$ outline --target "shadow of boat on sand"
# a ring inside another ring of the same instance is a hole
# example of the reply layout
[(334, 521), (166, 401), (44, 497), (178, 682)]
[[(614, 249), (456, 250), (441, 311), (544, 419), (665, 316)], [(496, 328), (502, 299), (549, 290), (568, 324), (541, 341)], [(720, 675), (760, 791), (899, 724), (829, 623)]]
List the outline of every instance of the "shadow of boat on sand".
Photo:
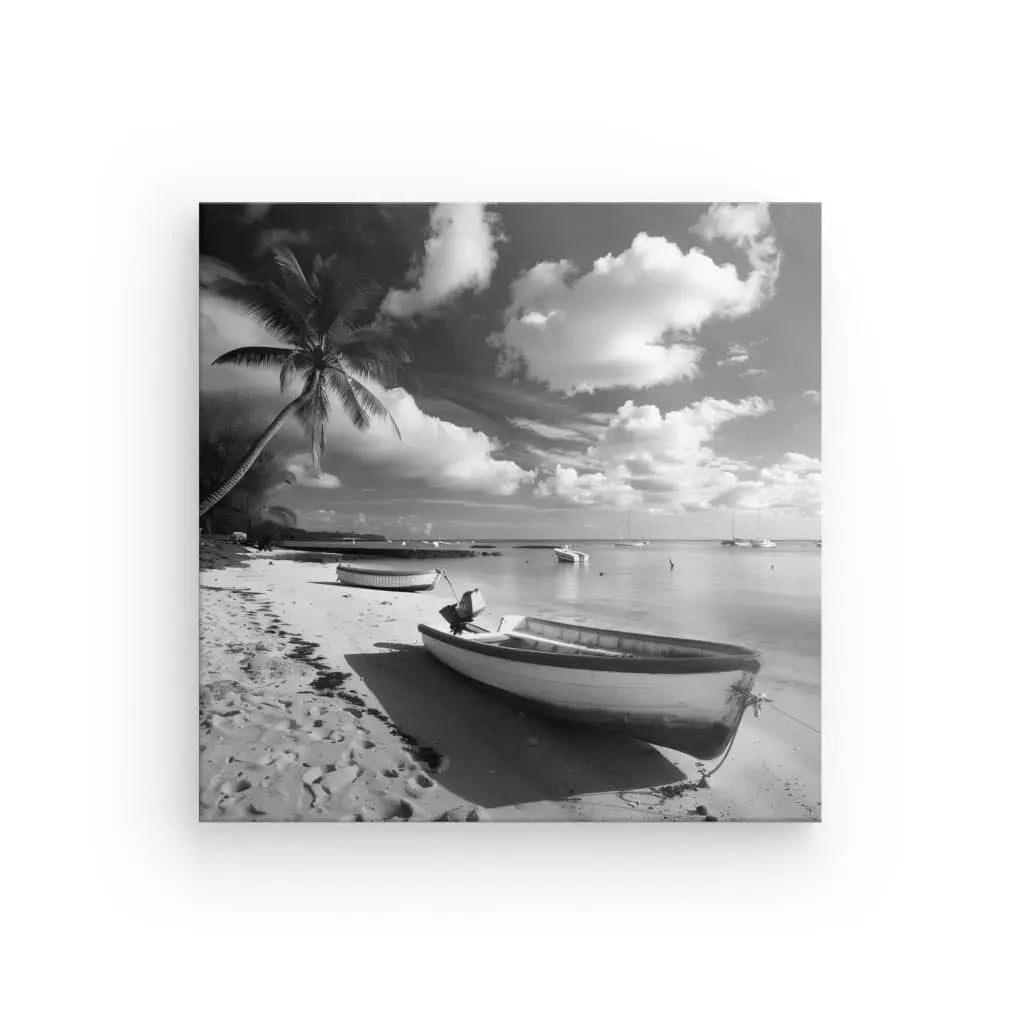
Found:
[(434, 661), (422, 647), (402, 644), (377, 644), (381, 654), (347, 654), (346, 659), (398, 728), (448, 759), (437, 781), (460, 798), (485, 807), (563, 800), (590, 794), (641, 789), (679, 782), (686, 777), (654, 747), (632, 738), (556, 721), (522, 710), (497, 693), (489, 692)]

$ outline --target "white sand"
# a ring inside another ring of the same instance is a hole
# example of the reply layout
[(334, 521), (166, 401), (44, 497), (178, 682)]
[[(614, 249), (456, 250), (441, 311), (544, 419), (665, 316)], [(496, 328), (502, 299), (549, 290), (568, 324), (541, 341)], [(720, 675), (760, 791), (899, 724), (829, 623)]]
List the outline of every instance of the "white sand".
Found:
[(333, 563), (297, 562), (270, 555), (253, 557), (247, 565), (201, 572), (200, 817), (206, 820), (325, 821), (494, 820), (615, 820), (704, 821), (708, 814), (720, 820), (814, 820), (821, 814), (817, 735), (768, 708), (759, 719), (746, 715), (729, 759), (707, 788), (694, 788), (698, 775), (692, 758), (622, 737), (563, 724), (519, 711), (437, 664), (421, 647), (417, 623), (441, 624), (438, 609), (452, 598), (448, 592), (401, 594), (336, 586)]

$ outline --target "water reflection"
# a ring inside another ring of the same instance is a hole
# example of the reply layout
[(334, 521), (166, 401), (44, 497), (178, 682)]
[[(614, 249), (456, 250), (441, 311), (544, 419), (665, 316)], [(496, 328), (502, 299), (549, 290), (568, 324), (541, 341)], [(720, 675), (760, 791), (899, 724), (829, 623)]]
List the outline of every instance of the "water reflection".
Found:
[(474, 559), (457, 567), (459, 590), (478, 585), (485, 595), (490, 625), (503, 614), (513, 612), (642, 632), (695, 637), (743, 644), (765, 652), (762, 679), (817, 690), (820, 679), (820, 551), (812, 545), (780, 544), (777, 549), (757, 550), (722, 547), (717, 543), (660, 542), (641, 550), (615, 548), (609, 543), (589, 543), (590, 564), (583, 566), (556, 563), (551, 552), (503, 547), (503, 558)]
[(582, 592), (582, 583), (589, 571), (589, 565), (585, 563), (579, 564), (557, 563), (555, 569), (554, 597), (557, 602), (574, 602), (578, 600)]

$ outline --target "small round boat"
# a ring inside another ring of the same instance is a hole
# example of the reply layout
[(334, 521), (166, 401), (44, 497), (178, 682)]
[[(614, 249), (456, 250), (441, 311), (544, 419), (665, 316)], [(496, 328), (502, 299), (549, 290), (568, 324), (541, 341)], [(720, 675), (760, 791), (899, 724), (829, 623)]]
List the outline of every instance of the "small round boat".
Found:
[(439, 568), (423, 571), (410, 571), (409, 569), (367, 564), (347, 564), (343, 563), (338, 565), (336, 574), (338, 582), (348, 586), (406, 592), (419, 592), (432, 590), (443, 573)]

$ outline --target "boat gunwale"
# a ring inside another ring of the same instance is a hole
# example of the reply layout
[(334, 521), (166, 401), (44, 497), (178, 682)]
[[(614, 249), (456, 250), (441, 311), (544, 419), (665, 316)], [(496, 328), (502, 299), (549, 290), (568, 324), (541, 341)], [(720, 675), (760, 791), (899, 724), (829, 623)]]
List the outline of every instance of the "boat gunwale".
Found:
[[(694, 657), (610, 657), (606, 654), (584, 654), (538, 651), (521, 648), (507, 648), (494, 644), (472, 640), (472, 636), (455, 635), (420, 623), (418, 629), (421, 634), (466, 651), (514, 661), (574, 669), (619, 673), (686, 675), (738, 671), (755, 673), (760, 670), (760, 652), (748, 648), (709, 641), (698, 641), (604, 629), (598, 631), (634, 639), (663, 641), (714, 648)], [(586, 629), (596, 628), (536, 619), (535, 621)], [(538, 642), (544, 642), (544, 637), (537, 637)]]
[(406, 577), (434, 575), (437, 579), (442, 574), (442, 570), (435, 568), (430, 569), (414, 570), (385, 567), (359, 566), (348, 563), (339, 563), (335, 572), (347, 572), (364, 576)]

